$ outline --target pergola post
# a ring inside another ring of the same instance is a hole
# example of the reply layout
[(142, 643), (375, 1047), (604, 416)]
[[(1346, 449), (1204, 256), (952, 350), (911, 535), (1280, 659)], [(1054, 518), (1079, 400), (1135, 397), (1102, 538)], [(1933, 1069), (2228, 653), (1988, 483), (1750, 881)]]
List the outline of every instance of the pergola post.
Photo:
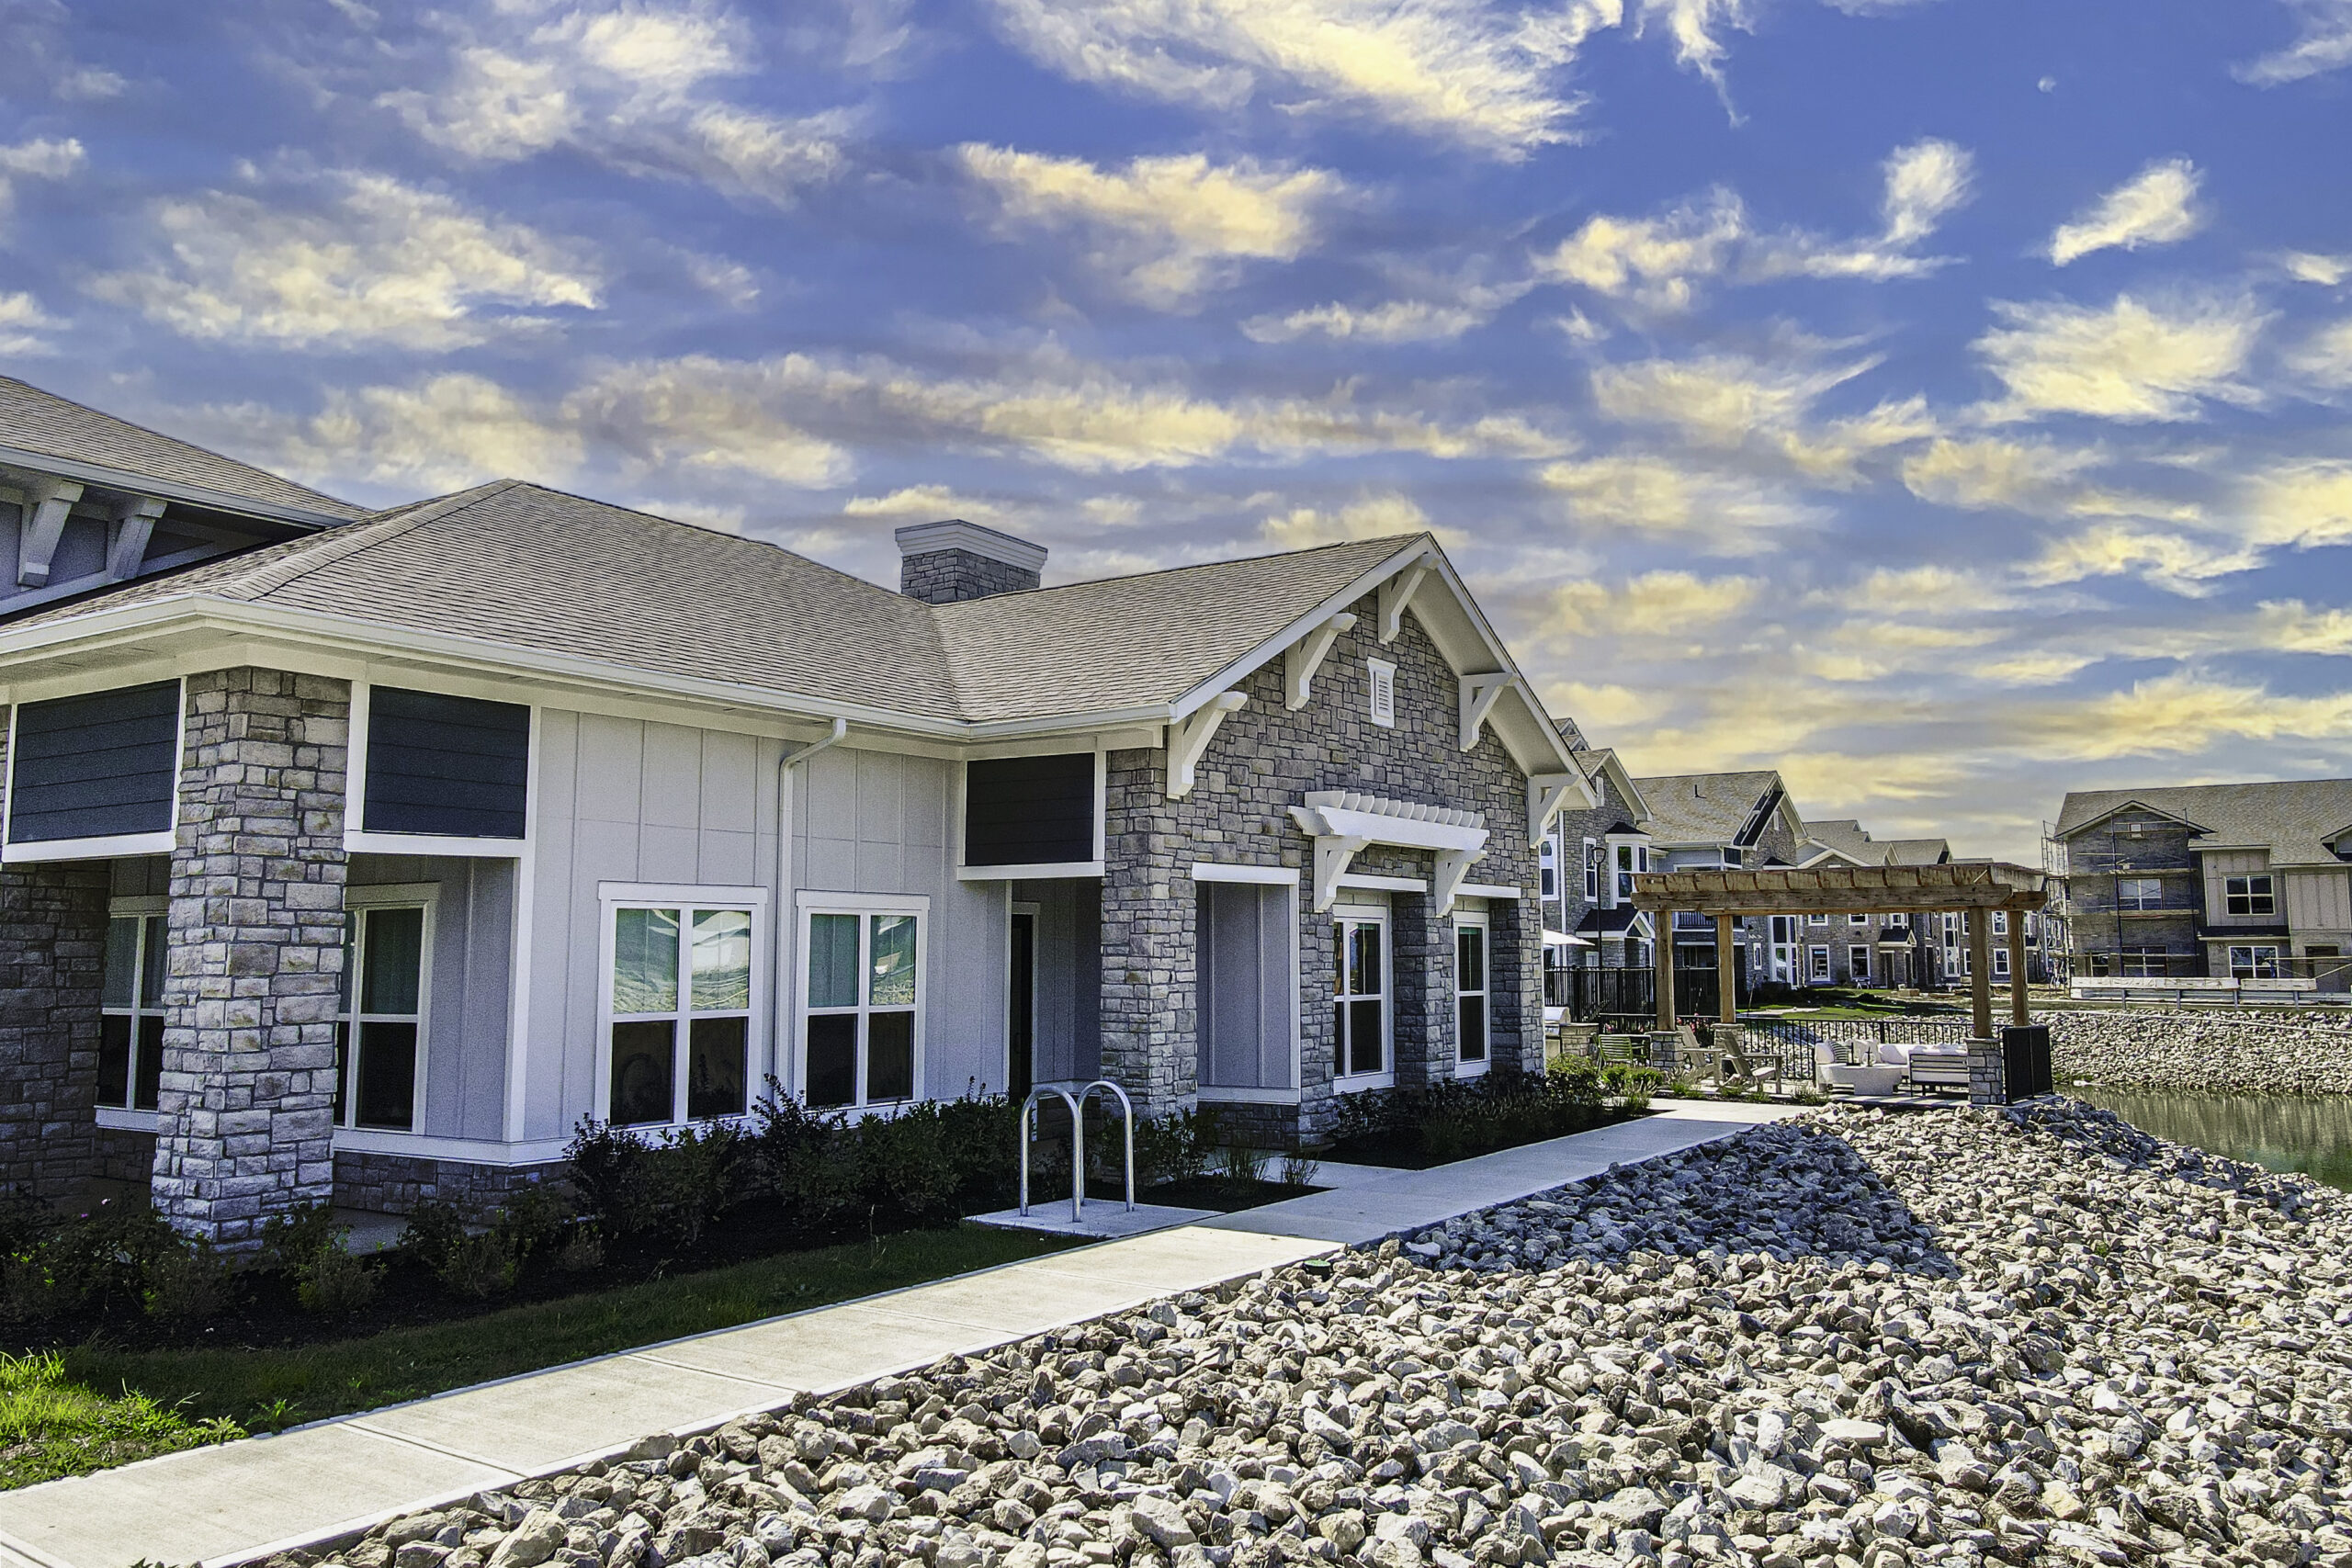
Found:
[(2026, 1027), (2030, 1024), (2024, 932), (2025, 911), (2013, 909), (2007, 912), (2007, 947), (2010, 967), (2010, 996), (2011, 1023), (2018, 1027)]
[(1973, 1038), (1982, 1041), (1993, 1038), (1991, 994), (1989, 917), (1987, 911), (1980, 908), (1964, 911), (1969, 942), (1973, 1026)]
[(1673, 911), (1662, 908), (1655, 913), (1654, 960), (1657, 1029), (1661, 1033), (1673, 1034), (1678, 1025), (1673, 979)]
[(1716, 956), (1719, 991), (1719, 1021), (1728, 1025), (1736, 1023), (1736, 951), (1734, 939), (1734, 916), (1720, 913), (1714, 916)]

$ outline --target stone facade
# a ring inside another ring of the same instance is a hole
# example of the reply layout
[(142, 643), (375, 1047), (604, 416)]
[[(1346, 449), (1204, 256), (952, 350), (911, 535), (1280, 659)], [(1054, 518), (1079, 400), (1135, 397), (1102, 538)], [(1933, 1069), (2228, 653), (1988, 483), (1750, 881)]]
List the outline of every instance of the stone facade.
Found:
[(267, 1216), (334, 1198), (332, 1129), (335, 1076), (335, 1020), (344, 950), (343, 895), (347, 868), (343, 841), (349, 700), (346, 682), (242, 667), (188, 678), (177, 848), (171, 858), (164, 1049), (153, 1175), (155, 1206), (179, 1228), (235, 1247), (254, 1245)]
[(491, 1207), (521, 1190), (559, 1179), (567, 1168), (562, 1160), (537, 1166), (502, 1167), (339, 1149), (334, 1156), (335, 1201), (340, 1205), (379, 1213), (408, 1213), (424, 1201), (452, 1201), (463, 1207)]
[[(1526, 840), (1526, 777), (1490, 727), (1468, 753), (1458, 746), (1458, 678), (1409, 613), (1394, 642), (1376, 640), (1377, 604), (1369, 596), (1353, 605), (1357, 625), (1335, 641), (1300, 712), (1284, 708), (1282, 660), (1258, 671), (1238, 686), (1250, 702), (1225, 721), (1195, 770), (1195, 787), (1182, 800), (1167, 798), (1164, 750), (1114, 751), (1108, 760), (1106, 853), (1102, 926), (1102, 1041), (1103, 1069), (1134, 1095), (1139, 1116), (1193, 1104), (1198, 1087), (1195, 861), (1305, 868), (1313, 846), (1287, 813), (1310, 790), (1347, 788), (1480, 812), (1491, 836), (1470, 880), (1521, 887), (1527, 897), (1489, 906), (1491, 1070), (1540, 1070), (1543, 1046), (1537, 852)], [(1400, 1085), (1453, 1071), (1453, 944), (1429, 897), (1392, 894), (1393, 991)], [(1331, 913), (1316, 911), (1302, 884), (1299, 942), (1301, 1106), (1218, 1108), (1224, 1122), (1313, 1142), (1332, 1123), (1334, 942)], [(1356, 873), (1430, 878), (1430, 853), (1375, 844), (1355, 859)], [(1396, 663), (1396, 727), (1371, 722), (1367, 660)]]
[(96, 1111), (100, 1039), (101, 978), (108, 908), (109, 871), (104, 863), (56, 863), (0, 867), (0, 1186), (28, 1189), (43, 1197), (67, 1197), (100, 1171)]
[(950, 548), (911, 552), (901, 558), (900, 594), (933, 604), (955, 603), (1039, 588), (1043, 580), (1039, 571), (994, 559), (968, 549)]

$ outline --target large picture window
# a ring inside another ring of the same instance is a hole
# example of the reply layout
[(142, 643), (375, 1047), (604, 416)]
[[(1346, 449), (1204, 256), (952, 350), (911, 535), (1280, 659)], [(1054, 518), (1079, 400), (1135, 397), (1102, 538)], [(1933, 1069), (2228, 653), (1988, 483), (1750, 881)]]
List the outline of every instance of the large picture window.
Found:
[(606, 1118), (616, 1125), (668, 1124), (740, 1115), (748, 1111), (752, 1026), (757, 1002), (755, 934), (759, 903), (737, 889), (664, 889), (666, 896), (608, 897), (610, 974)]
[(346, 887), (345, 947), (336, 1034), (338, 1124), (355, 1128), (406, 1132), (417, 1131), (427, 1006), (432, 899), (424, 888)]
[(1464, 915), (1455, 921), (1455, 1000), (1458, 1061), (1463, 1073), (1484, 1071), (1489, 1062), (1489, 924), (1485, 915)]
[(842, 1108), (903, 1101), (914, 1098), (918, 1081), (922, 1001), (922, 908), (911, 907), (842, 908), (816, 905), (805, 910), (803, 951), (806, 955), (802, 1002), (803, 1098), (811, 1108)]
[(1390, 1080), (1392, 1074), (1388, 1062), (1389, 1003), (1386, 921), (1383, 917), (1347, 915), (1336, 919), (1334, 1075), (1346, 1087), (1374, 1087)]
[(163, 986), (166, 954), (164, 900), (158, 898), (115, 899), (110, 908), (102, 976), (102, 1026), (97, 1104), (107, 1109), (151, 1111), (157, 1108), (164, 1039)]

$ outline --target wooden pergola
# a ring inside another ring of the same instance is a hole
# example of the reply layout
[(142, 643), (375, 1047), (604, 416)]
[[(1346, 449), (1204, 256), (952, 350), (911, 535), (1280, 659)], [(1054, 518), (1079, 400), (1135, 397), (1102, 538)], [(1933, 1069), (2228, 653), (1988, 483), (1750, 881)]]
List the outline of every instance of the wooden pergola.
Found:
[(1733, 922), (1739, 918), (1853, 912), (1962, 915), (1969, 934), (1973, 1037), (1992, 1039), (1990, 911), (2007, 911), (2011, 1021), (2021, 1026), (2029, 1021), (2022, 915), (2045, 907), (2044, 874), (2020, 865), (1989, 861), (1965, 861), (1926, 865), (1685, 870), (1637, 874), (1634, 878), (1633, 906), (1655, 916), (1657, 1022), (1662, 1032), (1677, 1028), (1673, 979), (1673, 919), (1679, 911), (1711, 917), (1714, 924), (1722, 1023), (1736, 1023)]

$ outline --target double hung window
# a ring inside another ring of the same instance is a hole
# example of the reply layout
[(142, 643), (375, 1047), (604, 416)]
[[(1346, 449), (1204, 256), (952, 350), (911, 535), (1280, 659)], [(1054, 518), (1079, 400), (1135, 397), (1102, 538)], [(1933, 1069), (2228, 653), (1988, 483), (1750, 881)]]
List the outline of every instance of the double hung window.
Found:
[(1455, 923), (1455, 999), (1458, 1064), (1464, 1073), (1484, 1070), (1489, 1060), (1489, 1013), (1488, 921), (1484, 915), (1458, 917)]
[(1586, 839), (1583, 843), (1584, 856), (1583, 880), (1584, 884), (1584, 898), (1589, 904), (1598, 902), (1600, 895), (1601, 846), (1592, 839)]
[(102, 976), (102, 1018), (97, 1103), (101, 1108), (151, 1111), (157, 1108), (164, 1039), (163, 986), (166, 956), (164, 900), (158, 898), (120, 898), (111, 904)]
[(1336, 964), (1334, 1007), (1334, 1076), (1342, 1081), (1388, 1077), (1389, 1002), (1386, 922), (1383, 917), (1345, 915), (1335, 921)]
[(1630, 901), (1634, 893), (1633, 876), (1643, 867), (1639, 864), (1639, 851), (1637, 846), (1620, 844), (1615, 849), (1616, 875), (1615, 879), (1616, 896), (1619, 902)]
[(904, 908), (808, 908), (805, 915), (806, 982), (802, 1005), (803, 1096), (812, 1108), (839, 1108), (902, 1101), (915, 1096), (921, 1033), (922, 910)]
[(2273, 880), (2269, 874), (2251, 874), (2225, 878), (2225, 912), (2232, 916), (2272, 915), (2277, 913)]
[(1831, 950), (1827, 946), (1815, 945), (1809, 949), (1809, 978), (1815, 983), (1826, 983), (1832, 979)]
[(1849, 913), (1847, 918), (1847, 921), (1849, 927), (1865, 927), (1870, 923), (1871, 916), (1867, 913)]
[(1850, 979), (1857, 984), (1866, 984), (1871, 978), (1871, 948), (1864, 944), (1851, 944), (1849, 948), (1849, 965)]
[(761, 900), (741, 889), (653, 889), (650, 896), (607, 895), (609, 1007), (606, 1116), (616, 1125), (669, 1124), (742, 1114), (748, 1108), (752, 1027), (758, 1001), (757, 967), (752, 961)]
[(2162, 977), (2169, 973), (2168, 955), (2165, 949), (2142, 947), (2136, 948), (2128, 947), (2119, 950), (2118, 965), (2120, 976), (2127, 977)]
[(406, 1132), (416, 1131), (425, 1032), (433, 888), (413, 886), (356, 886), (345, 889), (345, 942), (336, 1034), (337, 1123), (355, 1128)]
[(2154, 909), (2161, 907), (2163, 902), (2163, 884), (2159, 877), (2127, 877), (2118, 879), (2116, 907), (2126, 909)]

